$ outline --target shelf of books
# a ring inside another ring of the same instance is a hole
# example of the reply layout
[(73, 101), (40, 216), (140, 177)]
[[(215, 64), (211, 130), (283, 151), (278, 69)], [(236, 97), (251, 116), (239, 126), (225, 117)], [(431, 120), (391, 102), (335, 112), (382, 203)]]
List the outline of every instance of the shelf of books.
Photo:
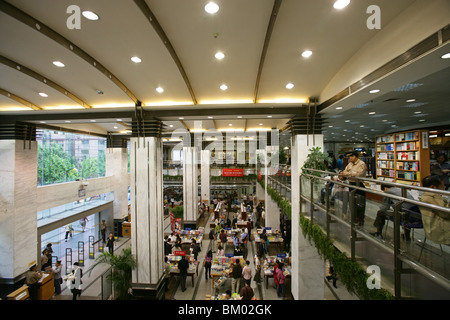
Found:
[(416, 130), (389, 134), (376, 137), (376, 175), (378, 180), (394, 182), (420, 186), (421, 179), (430, 174), (430, 158), (429, 135), (428, 130)]

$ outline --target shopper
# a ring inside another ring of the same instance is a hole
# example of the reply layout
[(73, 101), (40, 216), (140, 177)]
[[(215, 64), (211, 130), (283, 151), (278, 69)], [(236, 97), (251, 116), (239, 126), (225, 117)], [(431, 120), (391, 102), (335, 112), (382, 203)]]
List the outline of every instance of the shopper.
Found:
[(103, 243), (107, 242), (106, 241), (106, 237), (107, 225), (105, 220), (102, 220), (101, 229), (101, 234)]
[(37, 265), (35, 264), (29, 268), (29, 270), (26, 275), (26, 279), (25, 281), (28, 287), (28, 290), (30, 297), (31, 300), (37, 300), (38, 294), (39, 285), (38, 282), (42, 277), (42, 273), (37, 271)]
[[(341, 180), (347, 178), (349, 181), (350, 185), (356, 186), (360, 188), (365, 188), (363, 183), (353, 177), (359, 177), (366, 178), (367, 166), (363, 161), (359, 159), (359, 154), (355, 151), (348, 154), (349, 158), (349, 162), (345, 169), (339, 173), (339, 177)], [(366, 195), (365, 191), (357, 190), (356, 195), (354, 206), (356, 213), (356, 222), (359, 226), (363, 226), (365, 218)]]
[(248, 283), (249, 287), (251, 284), (252, 274), (252, 270), (250, 266), (250, 263), (247, 259), (246, 264), (242, 270), (242, 276), (244, 280), (245, 283)]
[(74, 229), (73, 228), (72, 224), (71, 223), (65, 226), (66, 233), (65, 236), (65, 242), (67, 242), (68, 237), (70, 234), (70, 238), (72, 238), (72, 234)]
[(219, 257), (223, 257), (224, 255), (224, 250), (222, 246), (220, 244), (218, 247), (217, 256)]
[[(441, 211), (427, 208), (425, 207), (420, 207), (425, 234), (426, 239), (430, 240), (437, 244), (443, 244), (450, 245), (450, 215)], [(442, 207), (448, 207), (448, 202), (443, 196), (437, 193), (425, 191), (422, 195), (421, 202), (432, 204)], [(423, 187), (428, 188), (442, 190), (445, 188), (443, 180), (437, 175), (425, 177), (422, 181)]]
[(240, 293), (241, 298), (242, 296), (242, 300), (252, 300), (252, 299), (254, 296), (254, 292), (252, 288), (251, 288), (249, 283), (245, 282), (244, 286), (241, 290)]
[(204, 260), (205, 276), (205, 280), (208, 281), (208, 274), (210, 279), (211, 278), (211, 274), (212, 256), (212, 250), (209, 250), (206, 255)]
[(192, 253), (194, 256), (194, 260), (197, 261), (198, 255), (201, 250), (199, 245), (194, 238), (193, 240), (192, 238), (191, 245)]
[(178, 267), (180, 274), (180, 282), (182, 291), (183, 293), (186, 289), (186, 280), (189, 267), (189, 263), (185, 256), (181, 256), (181, 260), (178, 263)]
[(336, 166), (337, 164), (337, 168), (340, 172), (341, 171), (344, 169), (344, 165), (343, 160), (344, 156), (343, 155), (339, 155), (339, 159), (337, 161)]
[(274, 274), (274, 279), (276, 276), (278, 283), (277, 294), (280, 299), (281, 297), (284, 301), (286, 298), (286, 296), (285, 291), (286, 293), (285, 286), (285, 276), (283, 272), (283, 266), (284, 266), (282, 262), (279, 262), (278, 267), (276, 271), (276, 274)]
[[(399, 201), (387, 196), (383, 197), (382, 204), (378, 212), (375, 220), (373, 225), (377, 228), (376, 233), (371, 233), (373, 236), (382, 238), (382, 232), (385, 222), (387, 216), (387, 212), (392, 206)], [(401, 207), (403, 212), (409, 212), (408, 222), (421, 222), (421, 217), (419, 212), (413, 212), (416, 206), (408, 202), (403, 202)], [(401, 188), (382, 185), (381, 188), (386, 194), (398, 196), (402, 197), (402, 192)], [(406, 240), (410, 240), (410, 234), (409, 229), (405, 228), (405, 236)], [(406, 194), (408, 199), (414, 200), (414, 199), (409, 191)]]
[(444, 181), (445, 190), (449, 190), (450, 186), (450, 181), (449, 177), (450, 173), (450, 163), (448, 163), (448, 159), (446, 155), (444, 154), (438, 154), (436, 158), (437, 162), (432, 164), (431, 167), (431, 175), (438, 175), (440, 179)]
[(80, 224), (82, 228), (82, 232), (85, 232), (85, 230), (88, 219), (87, 217), (84, 217), (80, 219)]
[(166, 256), (164, 260), (164, 274), (165, 286), (165, 290), (166, 292), (169, 288), (170, 274), (171, 266), (170, 268), (170, 263), (167, 256)]
[(106, 243), (106, 245), (108, 248), (110, 254), (113, 255), (114, 255), (114, 248), (115, 240), (113, 234), (114, 233), (110, 233)]
[(57, 295), (61, 294), (61, 288), (62, 280), (61, 273), (62, 269), (61, 260), (57, 260), (55, 264), (55, 268), (52, 270), (54, 275), (54, 284), (55, 292), (54, 290), (55, 295)]
[(242, 268), (240, 264), (240, 260), (238, 257), (235, 261), (235, 262), (232, 267), (231, 273), (232, 279), (232, 292), (234, 293), (239, 293), (240, 281), (242, 277)]
[(81, 287), (82, 283), (83, 283), (81, 279), (83, 276), (83, 272), (81, 268), (80, 269), (79, 264), (80, 263), (76, 262), (73, 264), (72, 271), (68, 278), (71, 284), (70, 287), (73, 296), (72, 300), (77, 300), (77, 296), (80, 297), (82, 291)]

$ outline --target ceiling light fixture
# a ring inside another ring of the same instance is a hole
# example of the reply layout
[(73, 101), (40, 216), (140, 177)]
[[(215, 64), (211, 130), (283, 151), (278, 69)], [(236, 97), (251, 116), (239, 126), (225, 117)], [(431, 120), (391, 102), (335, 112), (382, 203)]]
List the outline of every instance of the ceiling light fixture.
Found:
[(376, 114), (376, 112), (371, 112), (368, 114), (372, 115)]
[(308, 58), (312, 55), (312, 51), (308, 50), (305, 50), (302, 54), (302, 55), (304, 58)]
[(41, 92), (38, 94), (43, 97), (47, 97), (49, 96), (45, 93)]
[(206, 4), (204, 8), (207, 13), (214, 14), (218, 12), (219, 11), (219, 7), (216, 3), (212, 2), (208, 2), (210, 3)]
[(227, 125), (232, 126), (231, 122), (230, 124)]
[(406, 100), (407, 103), (414, 102), (417, 100), (415, 99), (410, 99)]
[(350, 2), (350, 0), (339, 0), (335, 1), (335, 2), (333, 6), (334, 8), (340, 10), (348, 6)]
[(294, 84), (292, 83), (288, 83), (286, 86), (287, 89), (292, 89), (294, 86)]
[(179, 120), (184, 120), (184, 117), (179, 117)]
[(344, 108), (342, 107), (336, 107), (336, 110), (342, 110)]
[(377, 93), (381, 91), (379, 89), (375, 89), (368, 92), (371, 93)]
[(224, 91), (228, 89), (228, 86), (226, 84), (222, 84), (220, 87), (221, 90)]
[(135, 56), (131, 57), (131, 60), (136, 63), (140, 63), (142, 61), (139, 57)]
[(156, 90), (158, 93), (163, 93), (164, 91), (165, 90), (161, 87), (157, 87)]
[(65, 67), (64, 63), (63, 63), (59, 61), (53, 61), (53, 64), (58, 67)]
[(443, 59), (450, 59), (450, 53), (447, 53), (443, 55), (440, 57)]
[(99, 19), (99, 16), (93, 12), (91, 11), (83, 11), (82, 14), (86, 19), (90, 20), (95, 21)]
[(215, 56), (216, 59), (221, 60), (225, 57), (224, 53), (223, 53), (219, 51), (219, 52), (216, 53)]

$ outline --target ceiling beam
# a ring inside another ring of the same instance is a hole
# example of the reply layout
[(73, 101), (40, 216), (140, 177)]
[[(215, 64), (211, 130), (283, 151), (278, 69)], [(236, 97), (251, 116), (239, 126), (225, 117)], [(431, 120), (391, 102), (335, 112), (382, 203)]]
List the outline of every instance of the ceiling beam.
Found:
[(179, 58), (176, 52), (171, 43), (157, 19), (145, 1), (146, 0), (134, 0), (135, 3), (139, 8), (144, 15), (148, 20), (166, 47), (179, 70), (186, 85), (190, 93), (192, 100), (195, 106), (197, 104), (197, 100), (195, 94), (191, 85), (189, 79)]
[(85, 108), (88, 109), (93, 108), (89, 104), (73, 94), (70, 91), (59, 85), (53, 81), (42, 75), (20, 64), (5, 57), (0, 55), (0, 63), (5, 65), (22, 73), (31, 77), (40, 82), (41, 82), (65, 95)]
[(261, 77), (262, 72), (267, 52), (269, 46), (270, 40), (275, 23), (282, 1), (283, 0), (275, 0), (274, 3), (266, 34), (264, 43), (260, 59), (256, 81), (254, 94), (253, 103), (257, 103), (258, 97), (259, 88)]
[(0, 0), (0, 11), (10, 16), (49, 38), (64, 47), (84, 60), (103, 74), (128, 95), (135, 104), (138, 104), (139, 100), (127, 87), (105, 67), (97, 60), (63, 36), (36, 19), (24, 12), (3, 0)]
[(4, 95), (4, 96), (9, 98), (24, 105), (25, 106), (30, 108), (34, 110), (42, 110), (42, 108), (35, 105), (29, 101), (14, 94), (6, 90), (0, 88), (0, 94)]

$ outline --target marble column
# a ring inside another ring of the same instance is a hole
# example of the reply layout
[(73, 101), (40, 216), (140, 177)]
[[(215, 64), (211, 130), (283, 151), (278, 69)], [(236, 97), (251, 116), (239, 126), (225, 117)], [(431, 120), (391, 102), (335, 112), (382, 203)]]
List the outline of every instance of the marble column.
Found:
[(210, 150), (202, 150), (201, 153), (201, 199), (202, 203), (206, 203), (208, 206), (210, 202), (210, 154)]
[(163, 174), (162, 143), (160, 137), (131, 137), (130, 144), (131, 224), (131, 242), (132, 252), (136, 259), (138, 265), (132, 274), (132, 284), (133, 294), (136, 299), (152, 298), (161, 299), (163, 295), (164, 252), (163, 245), (164, 230), (163, 221)]
[(291, 170), (291, 187), (292, 233), (291, 240), (292, 262), (292, 285), (291, 290), (295, 300), (324, 300), (324, 283), (325, 267), (323, 259), (320, 257), (313, 243), (312, 245), (303, 234), (300, 225), (300, 181), (299, 176), (301, 172), (301, 168), (307, 157), (310, 148), (319, 146), (323, 148), (323, 135), (317, 133), (315, 136), (298, 134), (292, 136), (291, 161), (292, 165)]
[(183, 147), (183, 196), (184, 218), (184, 226), (186, 227), (195, 229), (197, 225), (198, 207), (198, 166), (197, 147)]
[(113, 189), (114, 197), (113, 212), (114, 214), (113, 219), (119, 219), (128, 214), (128, 189), (129, 185), (128, 162), (128, 149), (125, 147), (108, 147), (105, 152), (105, 176), (113, 176)]
[(40, 249), (37, 235), (37, 141), (11, 140), (0, 140), (0, 158), (2, 163), (0, 169), (0, 275), (2, 286), (13, 286), (29, 268), (34, 263), (40, 263)]

